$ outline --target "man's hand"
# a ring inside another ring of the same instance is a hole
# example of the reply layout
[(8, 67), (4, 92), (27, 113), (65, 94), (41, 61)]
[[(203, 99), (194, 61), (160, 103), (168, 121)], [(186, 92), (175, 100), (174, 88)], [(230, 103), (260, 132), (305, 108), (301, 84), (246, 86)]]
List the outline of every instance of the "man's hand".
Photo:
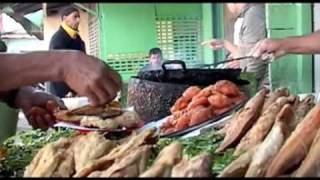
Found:
[(25, 115), (29, 123), (32, 127), (36, 129), (39, 128), (43, 130), (47, 130), (49, 127), (53, 127), (55, 123), (55, 119), (53, 115), (53, 113), (57, 110), (62, 109), (66, 109), (66, 108), (62, 101), (57, 97), (42, 91), (35, 91), (33, 88), (29, 87), (24, 87), (20, 89), (20, 90), (17, 97), (16, 102), (17, 107), (21, 108)]
[(240, 62), (238, 61), (232, 61), (228, 63), (225, 65), (229, 68), (234, 69), (239, 69), (240, 67)]
[(203, 45), (207, 45), (208, 44), (210, 48), (213, 48), (211, 49), (216, 50), (224, 48), (224, 41), (222, 40), (217, 39), (213, 39), (211, 40), (202, 42), (201, 44)]
[(257, 59), (267, 60), (271, 58), (278, 58), (286, 54), (286, 53), (281, 47), (281, 40), (275, 39), (265, 39), (256, 43), (256, 45), (254, 46), (249, 54), (251, 56), (252, 56)]
[(62, 62), (63, 76), (63, 81), (67, 83), (69, 87), (79, 94), (81, 96), (87, 96), (92, 105), (99, 105), (107, 103), (113, 100), (121, 89), (122, 84), (120, 75), (109, 66), (93, 56), (89, 56), (81, 52), (76, 52), (69, 56), (65, 56), (65, 58)]

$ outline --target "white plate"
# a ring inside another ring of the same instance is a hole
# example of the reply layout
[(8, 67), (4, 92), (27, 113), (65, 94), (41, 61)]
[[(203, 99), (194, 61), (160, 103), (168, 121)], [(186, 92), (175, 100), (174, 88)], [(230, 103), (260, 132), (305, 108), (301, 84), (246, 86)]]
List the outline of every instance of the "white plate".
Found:
[(79, 107), (84, 106), (89, 104), (88, 98), (86, 97), (74, 97), (72, 98), (62, 98), (62, 100), (69, 110), (70, 109), (74, 109)]

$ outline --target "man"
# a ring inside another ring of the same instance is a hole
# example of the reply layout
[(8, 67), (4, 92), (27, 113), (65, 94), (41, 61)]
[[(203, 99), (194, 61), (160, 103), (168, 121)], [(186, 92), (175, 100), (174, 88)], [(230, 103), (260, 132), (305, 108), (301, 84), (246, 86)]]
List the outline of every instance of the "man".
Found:
[[(84, 42), (79, 35), (78, 30), (79, 25), (80, 21), (80, 13), (78, 9), (69, 5), (61, 10), (61, 17), (62, 21), (61, 25), (59, 29), (53, 36), (50, 42), (49, 49), (64, 49), (77, 50), (81, 51), (85, 53), (85, 44)], [(61, 98), (65, 97), (65, 95), (72, 91), (65, 83), (61, 82), (53, 82), (49, 83), (49, 91), (53, 94)]]
[(149, 55), (149, 63), (144, 66), (140, 71), (144, 71), (161, 70), (162, 68), (162, 52), (160, 48), (152, 48), (151, 50), (150, 48)]
[[(212, 39), (211, 41), (205, 42), (202, 44), (209, 44), (212, 49), (216, 50), (224, 48), (230, 53), (230, 58), (235, 58), (239, 57), (248, 56), (251, 49), (259, 40), (266, 38), (265, 12), (264, 8), (264, 4), (246, 3), (227, 3), (227, 7), (230, 12), (236, 16), (236, 21), (234, 25), (234, 41), (233, 43), (227, 40)], [(240, 68), (244, 71), (248, 72), (252, 72), (256, 74), (256, 80), (259, 88), (261, 88), (269, 85), (268, 78), (268, 69), (267, 65), (261, 62), (255, 60), (251, 58), (246, 60), (239, 61), (235, 61), (228, 64), (228, 68)]]
[(316, 31), (308, 35), (300, 36), (289, 37), (281, 39), (266, 39), (259, 41), (256, 45), (252, 50), (250, 54), (257, 58), (262, 58), (260, 59), (266, 60), (270, 57), (277, 58), (289, 54), (313, 54), (320, 53), (320, 31)]
[[(45, 130), (54, 125), (54, 119), (50, 113), (53, 113), (54, 109), (51, 108), (65, 108), (64, 104), (62, 103), (60, 99), (50, 94), (44, 92), (38, 91), (31, 86), (25, 86), (20, 88), (16, 92), (17, 94), (15, 98), (9, 101), (9, 96), (3, 99), (5, 101), (13, 108), (20, 107), (25, 114), (30, 125), (34, 128), (40, 128)], [(0, 40), (0, 52), (3, 53), (7, 51), (7, 47), (4, 41)], [(47, 101), (48, 103), (49, 113), (47, 112), (47, 108), (40, 108), (47, 105)], [(35, 111), (40, 111), (43, 113), (40, 115), (35, 114)], [(11, 131), (7, 136), (12, 133)], [(5, 137), (1, 137), (0, 139), (3, 138)], [(6, 125), (10, 123), (8, 122)]]
[(10, 54), (0, 53), (0, 99), (10, 105), (11, 107), (22, 108), (31, 121), (30, 123), (35, 127), (39, 127), (45, 129), (49, 126), (52, 126), (54, 120), (52, 114), (55, 109), (64, 107), (56, 97), (48, 95), (47, 93), (35, 91), (33, 88), (26, 86), (41, 82), (50, 81), (57, 81), (64, 82), (73, 90), (80, 95), (88, 97), (89, 101), (92, 105), (97, 105), (109, 102), (116, 97), (117, 93), (121, 88), (121, 80), (120, 75), (98, 59), (94, 57), (85, 55), (83, 52), (70, 50), (53, 50), (51, 51), (41, 51), (22, 54)]

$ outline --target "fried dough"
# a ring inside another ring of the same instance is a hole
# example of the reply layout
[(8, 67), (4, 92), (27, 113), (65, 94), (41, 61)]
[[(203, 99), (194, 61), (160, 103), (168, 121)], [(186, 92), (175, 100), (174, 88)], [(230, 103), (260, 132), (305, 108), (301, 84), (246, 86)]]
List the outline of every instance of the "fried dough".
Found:
[(278, 176), (284, 174), (288, 170), (298, 164), (304, 159), (307, 154), (314, 139), (320, 126), (320, 106), (316, 105), (309, 111), (305, 118), (301, 121), (285, 143), (276, 156), (273, 160), (268, 169), (266, 175), (267, 177), (271, 177)]
[(262, 142), (269, 132), (273, 125), (276, 118), (276, 117), (284, 105), (288, 103), (292, 103), (294, 99), (294, 97), (280, 97), (265, 110), (252, 127), (245, 135), (241, 140), (239, 144), (238, 144), (234, 153), (235, 156), (237, 156), (242, 152), (243, 152), (256, 145)]
[(261, 144), (258, 146), (256, 151), (253, 156), (252, 161), (246, 173), (245, 177), (264, 177), (265, 174), (271, 162), (276, 155), (279, 151), (282, 146), (289, 135), (290, 133), (289, 123), (294, 120), (294, 113), (291, 105), (287, 104), (286, 104), (277, 115), (275, 122), (270, 132)]
[(182, 146), (179, 142), (174, 142), (162, 149), (152, 166), (146, 171), (138, 177), (170, 177), (173, 166), (179, 162), (181, 160), (182, 156)]
[(183, 158), (178, 164), (174, 166), (172, 170), (171, 177), (209, 177), (212, 175), (211, 172), (212, 163), (213, 163), (211, 155), (207, 153), (203, 153), (189, 160), (187, 158)]
[(245, 106), (241, 111), (236, 117), (230, 121), (232, 121), (230, 125), (227, 130), (226, 134), (222, 142), (216, 152), (221, 152), (225, 150), (226, 148), (231, 147), (236, 145), (245, 134), (252, 126), (260, 115), (261, 111), (264, 101), (266, 93), (266, 90), (260, 90), (256, 95), (247, 102)]

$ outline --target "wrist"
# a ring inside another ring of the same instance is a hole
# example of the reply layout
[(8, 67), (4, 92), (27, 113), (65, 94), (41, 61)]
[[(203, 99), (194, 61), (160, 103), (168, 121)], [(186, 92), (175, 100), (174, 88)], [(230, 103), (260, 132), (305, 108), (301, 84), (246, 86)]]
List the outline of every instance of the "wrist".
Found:
[(279, 54), (282, 56), (286, 54), (290, 51), (290, 41), (287, 39), (278, 39), (279, 48), (278, 53), (279, 51), (278, 55)]
[(67, 51), (63, 51), (59, 52), (61, 57), (60, 59), (55, 61), (57, 69), (58, 76), (57, 77), (57, 81), (66, 81), (66, 80), (68, 76), (69, 70), (70, 72), (70, 67), (74, 66), (76, 62), (75, 63), (72, 61), (77, 60), (80, 58), (82, 52), (74, 50), (65, 50)]
[(23, 108), (22, 109), (26, 107), (30, 106), (30, 98), (32, 101), (33, 97), (32, 98), (34, 91), (35, 93), (35, 89), (33, 87), (29, 86), (26, 87), (23, 87), (18, 90), (16, 97), (14, 101), (14, 106), (19, 108)]

